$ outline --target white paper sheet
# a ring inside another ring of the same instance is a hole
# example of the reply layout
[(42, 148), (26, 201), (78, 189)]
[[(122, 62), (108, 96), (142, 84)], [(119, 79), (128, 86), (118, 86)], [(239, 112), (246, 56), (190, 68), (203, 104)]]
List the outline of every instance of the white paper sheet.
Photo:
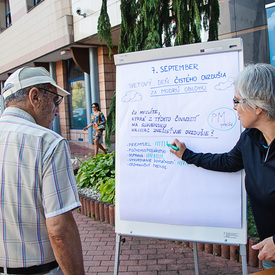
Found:
[(116, 160), (119, 164), (120, 173), (119, 192), (120, 218), (123, 220), (184, 225), (235, 228), (241, 228), (241, 173), (225, 173), (209, 171), (187, 164), (169, 152), (169, 148), (166, 144), (171, 142), (176, 138), (186, 143), (187, 147), (198, 152), (210, 152), (217, 153), (229, 151), (236, 143), (240, 135), (240, 125), (233, 107), (234, 85), (234, 79), (237, 75), (238, 52), (196, 56), (130, 64), (117, 67), (118, 80), (117, 105), (119, 112), (117, 139), (119, 146), (119, 153)]

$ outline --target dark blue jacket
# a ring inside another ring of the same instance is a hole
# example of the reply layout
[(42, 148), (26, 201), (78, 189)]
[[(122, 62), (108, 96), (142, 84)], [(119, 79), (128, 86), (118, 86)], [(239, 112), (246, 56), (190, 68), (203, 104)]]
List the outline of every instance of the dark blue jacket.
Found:
[(182, 159), (188, 163), (210, 170), (226, 172), (235, 172), (244, 168), (246, 173), (245, 182), (247, 193), (249, 197), (257, 228), (260, 238), (263, 239), (275, 235), (275, 140), (267, 147), (266, 141), (261, 132), (256, 129), (246, 129), (241, 135), (239, 140), (235, 146), (230, 152), (221, 154), (211, 154), (195, 153), (188, 149), (183, 153)]

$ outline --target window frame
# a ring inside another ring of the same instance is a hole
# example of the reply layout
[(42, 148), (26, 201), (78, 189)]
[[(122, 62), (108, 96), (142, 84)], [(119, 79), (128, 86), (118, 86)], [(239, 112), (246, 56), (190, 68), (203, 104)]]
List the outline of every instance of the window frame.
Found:
[[(70, 95), (68, 95), (68, 99), (67, 103), (68, 109), (69, 122), (69, 126), (70, 130), (81, 130), (81, 128), (79, 127), (75, 127), (73, 121), (73, 113), (72, 98), (73, 94), (71, 88), (71, 83), (79, 81), (83, 81), (84, 82), (84, 86), (85, 96), (87, 91), (86, 92), (87, 87), (85, 85), (85, 78), (84, 73), (77, 65), (72, 58), (66, 60), (66, 66), (67, 84), (67, 88)], [(90, 114), (86, 113), (87, 119)], [(85, 104), (86, 102), (86, 97), (85, 99)], [(87, 110), (87, 105), (86, 108)]]
[(45, 0), (26, 0), (26, 2), (27, 12), (31, 11), (33, 9)]

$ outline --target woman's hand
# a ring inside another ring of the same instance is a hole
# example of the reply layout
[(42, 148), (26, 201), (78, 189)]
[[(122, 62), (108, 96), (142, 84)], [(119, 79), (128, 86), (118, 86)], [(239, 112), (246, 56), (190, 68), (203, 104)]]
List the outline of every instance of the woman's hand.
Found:
[(84, 128), (82, 129), (85, 131), (89, 130), (87, 129), (90, 128), (92, 124), (90, 124)]
[(263, 240), (263, 241), (253, 246), (252, 245), (252, 249), (256, 250), (260, 250), (259, 254), (258, 255), (259, 260), (263, 260), (270, 261), (270, 260), (274, 261), (275, 259), (275, 245), (273, 239), (273, 237), (270, 237)]
[(179, 148), (179, 150), (178, 151), (171, 148), (170, 147), (170, 152), (171, 152), (181, 159), (183, 154), (186, 149), (186, 147), (185, 143), (181, 142), (177, 139), (176, 139), (170, 144)]

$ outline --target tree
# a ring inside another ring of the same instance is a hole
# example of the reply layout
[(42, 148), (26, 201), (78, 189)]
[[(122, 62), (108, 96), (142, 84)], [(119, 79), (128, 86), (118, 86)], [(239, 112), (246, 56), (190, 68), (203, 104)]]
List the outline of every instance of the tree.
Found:
[(173, 45), (180, 45), (201, 42), (201, 33), (202, 27), (209, 32), (209, 40), (218, 40), (219, 6), (218, 0), (135, 0), (122, 0), (121, 7), (121, 29), (119, 45), (119, 53), (144, 50), (162, 47), (168, 47)]
[[(201, 33), (202, 27), (207, 30), (209, 35), (208, 40), (210, 41), (218, 39), (219, 7), (219, 0), (121, 0), (121, 28), (119, 46), (119, 53), (137, 51), (162, 47), (168, 47), (174, 45), (180, 45), (201, 42)], [(112, 43), (111, 26), (107, 10), (107, 0), (102, 0), (101, 12), (98, 21), (98, 35), (101, 43), (104, 39), (111, 53)]]
[(112, 48), (113, 44), (112, 41), (111, 26), (109, 16), (107, 12), (107, 0), (102, 0), (102, 3), (100, 15), (98, 19), (98, 28), (97, 26), (98, 32), (98, 36), (101, 43), (104, 39), (106, 43), (108, 48), (109, 48), (109, 55), (113, 54), (112, 53)]

